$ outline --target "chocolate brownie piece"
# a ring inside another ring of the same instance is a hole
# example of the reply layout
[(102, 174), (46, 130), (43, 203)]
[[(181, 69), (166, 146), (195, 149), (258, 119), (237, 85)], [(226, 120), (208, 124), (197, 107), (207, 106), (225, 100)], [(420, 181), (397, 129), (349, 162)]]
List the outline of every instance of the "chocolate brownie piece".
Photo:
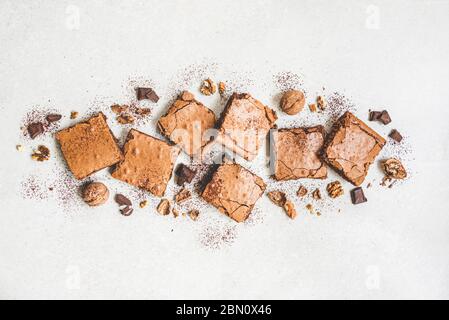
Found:
[(327, 137), (324, 148), (323, 156), (327, 163), (337, 170), (343, 177), (354, 185), (359, 186), (364, 180), (368, 172), (369, 167), (381, 150), (385, 144), (385, 139), (369, 127), (362, 121), (349, 112), (345, 112), (337, 121), (334, 126), (331, 134)]
[(277, 117), (275, 112), (248, 94), (240, 94), (234, 93), (229, 99), (220, 119), (219, 132), (215, 142), (220, 143), (237, 154), (243, 157), (247, 160), (252, 160), (257, 156), (259, 148), (263, 143), (269, 131), (275, 124)]
[(150, 192), (156, 196), (160, 197), (164, 195), (168, 183), (172, 174), (174, 164), (181, 149), (166, 142), (145, 134), (134, 129), (131, 129), (127, 137), (127, 140), (124, 146), (124, 160), (118, 164), (112, 176), (117, 179), (128, 183), (142, 189)]
[(319, 154), (324, 143), (325, 132), (323, 126), (314, 126), (316, 127), (304, 128), (281, 129), (272, 133), (274, 156), (274, 178), (277, 180), (287, 180), (303, 178), (308, 178), (323, 179), (327, 177), (327, 168), (324, 162), (320, 159)]
[(202, 193), (202, 197), (209, 203), (216, 207), (220, 212), (224, 213), (236, 221), (239, 222), (245, 221), (251, 212), (256, 202), (265, 191), (266, 185), (262, 179), (236, 163), (224, 163), (218, 167)]
[(60, 145), (62, 153), (70, 170), (77, 179), (82, 179), (101, 169), (111, 166), (122, 160), (123, 156), (118, 146), (115, 138), (110, 130), (106, 121), (106, 117), (101, 113), (88, 120), (77, 124), (61, 131), (57, 132), (55, 136)]
[(165, 115), (160, 118), (158, 122), (158, 127), (161, 133), (176, 144), (178, 144), (186, 153), (192, 157), (200, 154), (202, 147), (210, 140), (205, 134), (208, 130), (214, 127), (216, 118), (214, 113), (200, 102), (194, 99), (194, 95), (189, 92), (184, 91), (170, 107)]

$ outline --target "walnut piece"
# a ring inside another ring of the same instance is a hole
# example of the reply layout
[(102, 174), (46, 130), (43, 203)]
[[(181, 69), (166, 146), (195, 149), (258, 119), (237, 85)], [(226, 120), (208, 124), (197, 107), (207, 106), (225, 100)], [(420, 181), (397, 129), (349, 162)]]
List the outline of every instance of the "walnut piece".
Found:
[(77, 118), (79, 113), (75, 111), (72, 111), (70, 117), (70, 119), (76, 119)]
[(134, 123), (134, 119), (131, 115), (127, 114), (122, 114), (117, 117), (117, 121), (121, 124), (130, 124)]
[(116, 114), (118, 115), (129, 110), (129, 106), (127, 105), (120, 105), (116, 104), (111, 106), (111, 111)]
[(407, 173), (404, 167), (400, 161), (394, 158), (391, 158), (383, 162), (383, 167), (384, 171), (387, 176), (388, 177), (396, 179), (403, 179), (407, 177)]
[(303, 186), (301, 184), (297, 191), (297, 196), (300, 197), (304, 197), (308, 192), (308, 190)]
[(322, 96), (318, 96), (317, 99), (317, 103), (318, 107), (320, 110), (324, 110), (325, 109), (327, 104), (325, 100)]
[(147, 206), (148, 202), (147, 200), (143, 200), (145, 201), (141, 201), (139, 205), (141, 209), (142, 208), (143, 208)]
[(200, 92), (203, 94), (208, 96), (213, 94), (216, 92), (217, 88), (216, 84), (209, 78), (205, 80), (204, 80), (200, 89)]
[(276, 205), (280, 207), (283, 207), (286, 203), (287, 201), (285, 193), (284, 193), (280, 191), (271, 191), (267, 193), (267, 195), (272, 202)]
[(303, 110), (305, 103), (305, 97), (303, 92), (298, 90), (289, 90), (284, 93), (281, 99), (280, 103), (280, 107), (285, 113), (290, 115), (294, 115), (298, 113)]
[(297, 215), (297, 213), (295, 209), (294, 204), (290, 201), (286, 201), (283, 207), (286, 213), (291, 219), (295, 219)]
[(344, 194), (344, 191), (342, 186), (340, 182), (339, 181), (335, 181), (330, 183), (329, 183), (326, 188), (328, 193), (331, 198), (336, 198)]
[(37, 150), (34, 151), (31, 156), (33, 160), (41, 162), (46, 161), (50, 159), (50, 150), (46, 147), (42, 145), (39, 145)]
[(179, 192), (175, 197), (175, 201), (176, 203), (180, 203), (187, 200), (191, 198), (191, 192), (188, 190), (184, 188), (179, 191)]
[(90, 206), (98, 206), (104, 204), (108, 200), (109, 196), (109, 191), (107, 187), (103, 183), (97, 182), (92, 182), (85, 186), (82, 191), (82, 197), (85, 203), (89, 205)]
[(166, 199), (162, 199), (157, 207), (157, 212), (162, 215), (168, 215), (170, 212), (170, 202)]
[(194, 210), (189, 211), (188, 215), (189, 215), (192, 220), (196, 221), (198, 219), (199, 215), (199, 211), (194, 209)]
[(223, 95), (225, 93), (226, 87), (225, 83), (223, 82), (219, 82), (218, 87), (218, 88), (220, 95)]
[(318, 188), (314, 190), (312, 194), (313, 199), (317, 200), (321, 200), (322, 198), (320, 190)]
[(316, 112), (317, 110), (317, 105), (315, 104), (309, 104), (309, 108), (311, 112)]

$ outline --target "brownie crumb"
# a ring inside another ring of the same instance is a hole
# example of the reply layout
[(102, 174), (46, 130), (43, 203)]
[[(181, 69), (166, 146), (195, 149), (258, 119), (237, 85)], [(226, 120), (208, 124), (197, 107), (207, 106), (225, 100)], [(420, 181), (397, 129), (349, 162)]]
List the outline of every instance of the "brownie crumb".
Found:
[(336, 198), (344, 194), (343, 188), (340, 182), (339, 181), (335, 181), (330, 183), (327, 185), (327, 191), (330, 197), (332, 198)]
[(309, 104), (309, 110), (312, 112), (317, 112), (317, 105), (315, 104)]
[(303, 196), (307, 195), (308, 191), (304, 186), (300, 185), (297, 191), (297, 196), (300, 197), (305, 197)]
[(283, 207), (286, 203), (287, 201), (285, 193), (284, 193), (280, 191), (271, 191), (267, 193), (268, 198), (276, 205), (280, 207)]
[(179, 216), (179, 212), (174, 206), (172, 209), (172, 213), (175, 218), (177, 218)]
[(156, 209), (159, 214), (164, 215), (164, 216), (169, 214), (170, 212), (170, 204), (169, 200), (165, 199), (162, 199)]
[(191, 192), (188, 190), (184, 188), (182, 189), (181, 189), (179, 193), (175, 195), (175, 201), (176, 203), (180, 203), (189, 200), (191, 197)]
[(192, 220), (196, 221), (198, 219), (199, 215), (199, 210), (193, 209), (192, 211), (191, 209), (188, 213), (189, 216)]

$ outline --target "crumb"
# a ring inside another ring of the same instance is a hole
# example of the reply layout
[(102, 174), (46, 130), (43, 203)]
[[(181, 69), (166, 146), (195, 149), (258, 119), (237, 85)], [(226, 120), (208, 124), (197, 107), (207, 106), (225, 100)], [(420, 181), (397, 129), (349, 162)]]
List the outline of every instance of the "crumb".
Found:
[(366, 187), (367, 188), (369, 188), (373, 185), (370, 183), (368, 183)]
[(300, 197), (304, 197), (306, 194), (307, 196), (308, 190), (303, 186), (301, 184), (297, 191), (297, 196)]
[(189, 215), (191, 219), (195, 221), (197, 220), (199, 215), (199, 211), (195, 209), (190, 211), (189, 211), (188, 215)]
[(162, 215), (168, 215), (170, 212), (170, 202), (166, 199), (162, 199), (157, 207), (157, 212)]
[(180, 190), (178, 194), (177, 193), (175, 197), (175, 201), (176, 203), (180, 203), (182, 202), (190, 199), (191, 197), (191, 192), (188, 190), (184, 188)]
[(278, 191), (272, 191), (267, 193), (268, 198), (276, 205), (280, 207), (281, 207), (285, 206), (287, 201), (285, 193)]
[(317, 99), (317, 104), (320, 110), (324, 110), (325, 109), (327, 104), (325, 100), (322, 96), (318, 96)]
[(79, 113), (75, 111), (72, 111), (70, 115), (70, 119), (76, 119), (78, 117)]
[(143, 208), (147, 206), (148, 202), (147, 200), (143, 200), (145, 201), (141, 201), (139, 205), (141, 209), (142, 208)]
[(24, 148), (23, 147), (22, 145), (16, 145), (16, 149), (17, 151), (22, 152)]
[(314, 190), (312, 194), (313, 198), (316, 200), (321, 200), (322, 198), (320, 190), (318, 188)]
[(317, 105), (315, 104), (309, 104), (309, 108), (311, 112), (316, 112), (317, 110)]
[(297, 215), (297, 213), (295, 209), (294, 204), (290, 201), (286, 201), (283, 207), (286, 213), (291, 219), (295, 219)]
[(220, 95), (223, 95), (225, 93), (226, 87), (225, 83), (223, 82), (219, 82), (218, 87), (218, 88)]
[(175, 218), (177, 218), (179, 215), (179, 211), (175, 208), (173, 206), (172, 213)]

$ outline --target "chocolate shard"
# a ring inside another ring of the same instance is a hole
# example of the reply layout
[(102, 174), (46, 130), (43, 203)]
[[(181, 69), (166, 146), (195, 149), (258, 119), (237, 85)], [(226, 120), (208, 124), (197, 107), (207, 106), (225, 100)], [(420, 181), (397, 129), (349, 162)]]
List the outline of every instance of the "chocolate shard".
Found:
[(378, 111), (370, 111), (369, 116), (369, 121), (375, 121), (379, 120), (380, 116), (381, 116), (382, 112)]
[(136, 90), (137, 99), (140, 100), (148, 99), (149, 100), (156, 103), (159, 99), (159, 97), (156, 93), (152, 88), (138, 87)]
[(56, 122), (60, 120), (62, 117), (62, 115), (58, 114), (50, 114), (46, 116), (46, 120), (50, 123)]
[(353, 205), (362, 203), (367, 202), (367, 200), (361, 187), (358, 187), (351, 190), (351, 198)]
[(401, 134), (395, 129), (394, 129), (390, 132), (389, 137), (391, 138), (395, 141), (399, 143), (400, 142), (401, 142), (403, 138)]
[(182, 186), (185, 182), (190, 183), (191, 183), (197, 172), (191, 169), (187, 166), (183, 164), (180, 164), (176, 170), (175, 174), (177, 178), (176, 181), (179, 186)]
[(132, 206), (132, 203), (128, 198), (121, 194), (116, 194), (114, 200), (115, 198), (116, 203), (120, 205), (118, 206)]
[(120, 210), (121, 214), (125, 216), (130, 216), (132, 214), (133, 210), (133, 208), (129, 206), (127, 206), (121, 209)]
[(35, 139), (38, 136), (44, 132), (44, 127), (42, 123), (40, 122), (36, 122), (29, 124), (27, 128), (29, 134), (31, 138), (31, 139)]
[(383, 110), (378, 120), (381, 122), (385, 125), (389, 124), (391, 121), (391, 119), (388, 112), (385, 110)]

